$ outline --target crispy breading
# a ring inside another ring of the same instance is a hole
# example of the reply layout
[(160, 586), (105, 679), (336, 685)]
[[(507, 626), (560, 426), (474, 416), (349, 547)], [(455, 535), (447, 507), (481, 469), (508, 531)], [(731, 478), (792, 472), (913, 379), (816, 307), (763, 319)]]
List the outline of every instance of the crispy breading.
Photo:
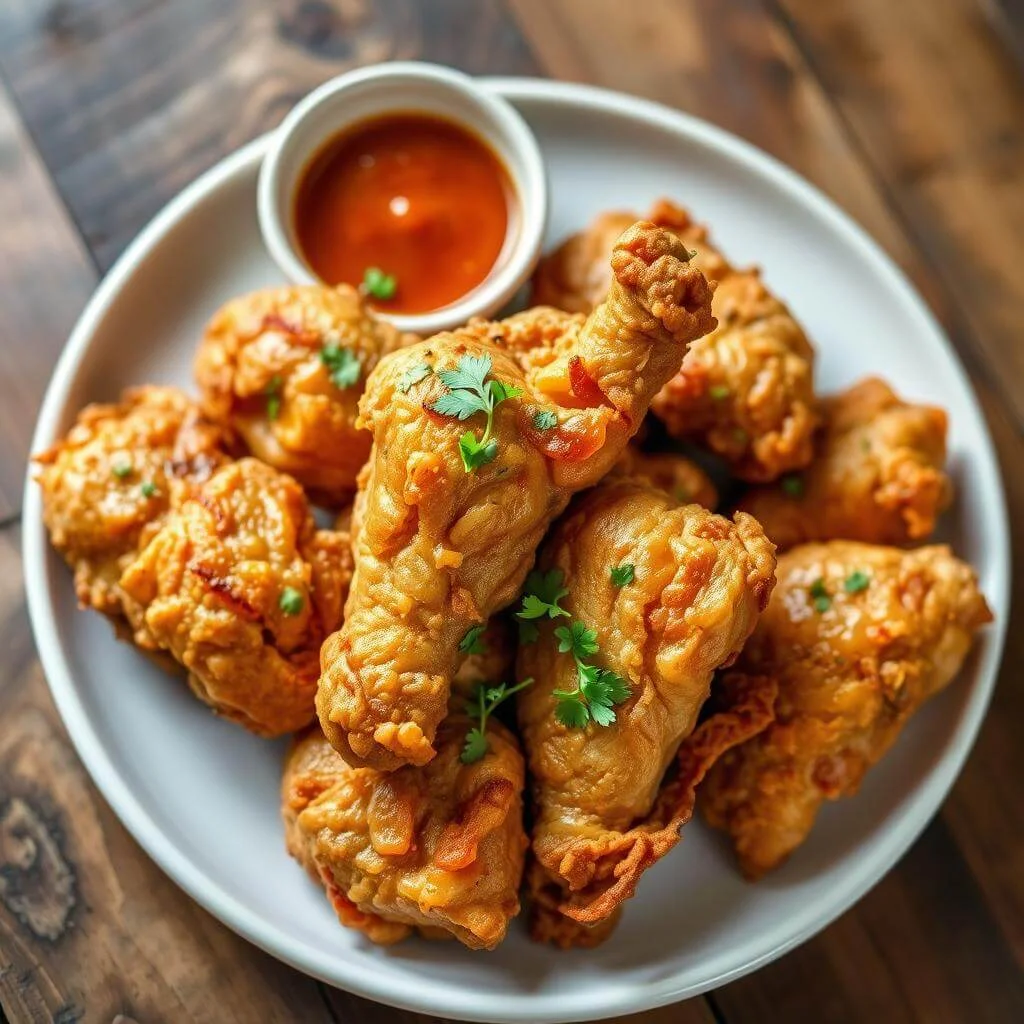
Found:
[[(630, 228), (616, 245), (612, 260), (615, 282), (607, 299), (585, 323), (563, 314), (564, 333), (550, 330), (551, 310), (532, 314), (543, 323), (529, 348), (529, 313), (513, 318), (517, 341), (509, 345), (504, 336), (510, 325), (475, 322), (464, 329), (440, 335), (385, 358), (371, 376), (360, 407), (362, 420), (373, 432), (375, 442), (365, 494), (360, 506), (356, 567), (344, 628), (325, 642), (317, 701), (320, 722), (330, 742), (352, 764), (391, 769), (407, 763), (424, 765), (436, 754), (432, 737), (446, 711), (456, 650), (468, 629), (516, 599), (545, 530), (575, 492), (596, 483), (614, 464), (645, 414), (650, 398), (678, 368), (688, 343), (712, 327), (709, 283), (687, 260), (682, 244), (672, 235), (643, 222)], [(490, 379), (523, 392), (499, 404), (494, 413), (495, 458), (471, 472), (464, 466), (459, 446), (466, 433), (481, 438), (484, 418), (477, 414), (465, 422), (429, 408), (446, 392), (437, 371), (454, 370), (463, 355), (490, 360)], [(406, 373), (425, 363), (436, 371), (405, 387)], [(544, 426), (542, 412), (555, 417), (556, 425)]]
[(937, 518), (952, 500), (952, 485), (945, 472), (947, 416), (941, 408), (904, 402), (884, 381), (871, 377), (822, 402), (826, 425), (818, 441), (816, 458), (801, 474), (770, 487), (751, 489), (739, 506), (755, 516), (781, 551), (807, 541), (845, 539), (882, 544), (901, 545), (928, 537), (935, 528)]
[(737, 673), (768, 674), (778, 682), (775, 721), (764, 732), (726, 753), (710, 773), (699, 793), (701, 807), (710, 824), (729, 833), (744, 874), (753, 880), (779, 865), (805, 840), (824, 801), (854, 795), (868, 769), (881, 759), (921, 704), (955, 678), (979, 627), (992, 619), (973, 570), (941, 545), (910, 551), (843, 541), (799, 546), (779, 557), (777, 587), (756, 631), (736, 664)]
[(247, 458), (223, 467), (172, 509), (121, 577), (125, 608), (141, 648), (167, 651), (187, 670), (193, 692), (220, 714), (261, 735), (274, 736), (300, 729), (313, 718), (319, 649), (324, 637), (339, 625), (352, 569), (349, 537), (337, 531), (317, 530), (303, 491), (292, 478), (256, 460)]
[(647, 483), (666, 492), (682, 504), (695, 503), (712, 510), (718, 505), (718, 494), (713, 482), (707, 474), (695, 461), (674, 453), (647, 453), (630, 443), (608, 475), (624, 476), (637, 481)]
[(465, 765), (459, 758), (470, 721), (455, 711), (437, 731), (438, 756), (427, 766), (384, 773), (368, 768), (352, 768), (337, 754), (315, 726), (296, 739), (286, 763), (281, 798), (288, 850), (325, 888), (342, 924), (364, 931), (372, 941), (389, 945), (417, 931), (429, 938), (453, 936), (472, 949), (491, 949), (503, 939), (510, 919), (519, 912), (518, 892), (527, 842), (522, 823), (523, 760), (515, 737), (494, 719), (487, 724), (487, 752), (479, 761)]
[[(328, 504), (344, 504), (354, 493), (357, 474), (369, 455), (372, 437), (357, 427), (357, 406), (368, 376), (383, 355), (417, 339), (372, 316), (356, 290), (348, 286), (305, 285), (262, 290), (227, 302), (211, 319), (196, 355), (195, 372), (205, 413), (235, 431), (253, 455), (296, 478), (316, 498)], [(340, 385), (332, 379), (331, 354), (340, 359), (353, 360), (353, 380)]]
[[(774, 548), (753, 519), (741, 513), (733, 523), (694, 504), (681, 505), (662, 491), (626, 480), (608, 480), (578, 499), (548, 537), (537, 560), (539, 571), (559, 570), (568, 593), (562, 604), (572, 618), (538, 620), (540, 639), (520, 648), (516, 675), (536, 682), (517, 696), (517, 711), (533, 784), (534, 808), (532, 851), (538, 866), (529, 874), (540, 912), (535, 934), (564, 943), (576, 930), (551, 922), (555, 910), (583, 925), (599, 925), (633, 895), (641, 874), (675, 845), (693, 807), (693, 790), (716, 755), (764, 724), (771, 703), (755, 696), (737, 701), (733, 715), (693, 732), (716, 670), (736, 658), (767, 602), (774, 582)], [(628, 683), (632, 694), (615, 708), (614, 723), (571, 728), (558, 720), (556, 691), (571, 692), (578, 688), (577, 661), (554, 634), (558, 626), (573, 620), (597, 632), (597, 667), (614, 672)], [(619, 587), (611, 580), (611, 568), (625, 564), (634, 566), (634, 580)], [(676, 781), (663, 786), (666, 770), (687, 738), (691, 741), (678, 756)]]

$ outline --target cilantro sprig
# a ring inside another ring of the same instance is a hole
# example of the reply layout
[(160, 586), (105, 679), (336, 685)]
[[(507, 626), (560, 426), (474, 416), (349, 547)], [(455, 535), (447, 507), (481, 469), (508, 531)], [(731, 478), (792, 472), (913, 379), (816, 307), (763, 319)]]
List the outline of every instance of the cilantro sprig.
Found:
[(819, 578), (810, 585), (809, 594), (812, 600), (812, 604), (815, 610), (820, 613), (824, 613), (830, 609), (832, 601), (823, 578)]
[(385, 301), (393, 298), (397, 290), (397, 281), (394, 275), (387, 274), (378, 267), (372, 266), (365, 269), (362, 285), (362, 290), (374, 298)]
[(433, 368), (425, 362), (421, 362), (404, 371), (399, 379), (397, 387), (402, 394), (406, 394), (415, 385), (424, 379), (433, 372)]
[(849, 594), (855, 594), (867, 589), (870, 584), (870, 575), (862, 570), (853, 570), (846, 578), (843, 585), (845, 592)]
[(339, 390), (343, 390), (354, 385), (359, 381), (362, 371), (362, 363), (358, 356), (350, 350), (335, 344), (327, 344), (320, 351), (321, 362), (327, 367), (332, 382)]
[(474, 356), (468, 354), (461, 357), (456, 369), (438, 371), (437, 375), (449, 391), (439, 397), (430, 407), (436, 413), (463, 421), (478, 413), (486, 414), (486, 426), (483, 434), (479, 439), (473, 431), (466, 431), (460, 439), (459, 449), (466, 472), (471, 473), (494, 460), (498, 450), (498, 442), (492, 435), (495, 409), (501, 402), (523, 395), (521, 389), (494, 379), (487, 381), (493, 366), (490, 355)]
[(599, 652), (596, 631), (576, 619), (568, 626), (561, 626), (555, 629), (559, 653), (572, 653), (577, 668), (577, 690), (553, 690), (557, 702), (555, 712), (556, 719), (568, 728), (583, 728), (592, 719), (598, 726), (609, 726), (617, 720), (614, 706), (626, 700), (632, 693), (627, 681), (612, 671), (588, 664), (588, 659)]
[(533, 620), (544, 618), (570, 617), (570, 613), (560, 605), (561, 599), (568, 595), (569, 591), (564, 585), (564, 577), (561, 570), (553, 569), (545, 573), (539, 570), (532, 570), (527, 577), (521, 608), (515, 615), (519, 619), (521, 643), (528, 644), (535, 642), (539, 635), (538, 627)]
[(486, 736), (487, 720), (496, 708), (511, 696), (531, 685), (534, 680), (529, 678), (512, 687), (504, 683), (491, 687), (484, 683), (479, 683), (467, 704), (467, 710), (479, 723), (468, 731), (460, 758), (463, 763), (470, 764), (480, 760), (488, 751), (488, 742)]
[(483, 623), (472, 626), (463, 637), (458, 646), (458, 650), (462, 653), (484, 655), (487, 651), (487, 646), (482, 637), (487, 625)]
[(620, 588), (633, 582), (635, 578), (635, 566), (631, 563), (624, 563), (610, 569), (610, 575), (611, 583), (616, 587)]

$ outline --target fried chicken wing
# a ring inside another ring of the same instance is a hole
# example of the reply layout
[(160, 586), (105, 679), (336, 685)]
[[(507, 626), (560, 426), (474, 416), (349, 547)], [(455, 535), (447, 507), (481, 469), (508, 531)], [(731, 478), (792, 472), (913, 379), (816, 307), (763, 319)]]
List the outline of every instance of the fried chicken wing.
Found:
[(881, 379), (869, 378), (823, 402), (825, 425), (814, 461), (799, 477), (788, 478), (773, 486), (750, 490), (740, 505), (757, 518), (781, 551), (807, 541), (841, 539), (897, 545), (926, 538), (933, 530), (938, 516), (950, 503), (953, 489), (945, 472), (947, 416), (940, 408), (903, 402)]
[(43, 518), (54, 546), (73, 569), (78, 603), (116, 617), (123, 611), (118, 580), (125, 566), (134, 556), (145, 531), (164, 517), (170, 505), (172, 486), (199, 482), (227, 458), (220, 432), (202, 419), (195, 404), (175, 388), (149, 386), (126, 390), (117, 404), (94, 404), (84, 408), (65, 438), (35, 458), (43, 504)]
[[(517, 711), (534, 787), (533, 854), (538, 864), (529, 884), (535, 900), (535, 935), (559, 942), (590, 943), (576, 930), (552, 920), (554, 910), (584, 925), (601, 925), (632, 895), (642, 873), (674, 846), (693, 808), (693, 790), (709, 764), (726, 747), (763, 725), (771, 705), (751, 689), (750, 700), (738, 700), (731, 715), (694, 732), (714, 671), (737, 656), (767, 602), (774, 580), (774, 549), (754, 520), (740, 513), (733, 523), (696, 505), (680, 505), (662, 491), (626, 480), (608, 480), (577, 500), (546, 540), (538, 559), (539, 571), (560, 573), (568, 617), (544, 620), (538, 641), (521, 646), (516, 675), (536, 681), (518, 696)], [(577, 650), (555, 631), (560, 623), (592, 630), (593, 666), (626, 682), (630, 692), (614, 709), (614, 720), (600, 724), (594, 711), (582, 724), (566, 717), (565, 696), (579, 690), (593, 710), (587, 687), (615, 685), (606, 674), (588, 680)], [(610, 571), (625, 564), (633, 567), (630, 582), (617, 586)], [(662, 788), (667, 769), (688, 736), (690, 741), (679, 755), (676, 779)], [(603, 938), (609, 926), (591, 934)]]
[(718, 503), (718, 494), (713, 482), (700, 466), (683, 456), (672, 453), (646, 453), (631, 443), (626, 449), (609, 475), (622, 476), (649, 484), (668, 493), (678, 502), (684, 504), (698, 504), (713, 510)]
[(321, 724), (332, 745), (353, 765), (392, 769), (406, 763), (422, 765), (434, 757), (433, 735), (446, 710), (455, 655), (467, 631), (516, 599), (545, 530), (576, 491), (592, 485), (611, 468), (638, 427), (651, 397), (677, 369), (689, 342), (712, 326), (709, 284), (700, 272), (687, 264), (685, 248), (670, 234), (643, 223), (631, 227), (617, 243), (612, 259), (615, 281), (606, 301), (582, 324), (577, 318), (540, 309), (531, 347), (528, 316), (515, 318), (516, 340), (507, 341), (507, 325), (476, 322), (461, 330), (440, 335), (385, 358), (371, 376), (360, 414), (375, 436), (370, 472), (360, 513), (355, 574), (344, 627), (324, 644), (317, 702)]
[(514, 736), (493, 719), (487, 726), (488, 750), (480, 760), (467, 765), (459, 759), (470, 720), (455, 712), (441, 726), (437, 735), (438, 756), (427, 766), (384, 773), (368, 768), (352, 768), (337, 754), (315, 726), (296, 740), (285, 765), (282, 798), (288, 850), (325, 888), (342, 924), (363, 931), (374, 943), (391, 944), (417, 931), (429, 938), (454, 937), (472, 949), (491, 949), (503, 939), (510, 919), (519, 912), (518, 892), (527, 842), (522, 821), (523, 759)]
[(992, 619), (973, 570), (941, 545), (910, 551), (843, 541), (799, 546), (779, 557), (777, 586), (767, 610), (737, 664), (736, 671), (772, 675), (778, 683), (775, 720), (764, 732), (727, 752), (709, 774), (700, 791), (701, 806), (710, 825), (729, 833), (744, 874), (753, 880), (779, 865), (805, 840), (824, 801), (854, 795), (868, 769), (880, 760), (924, 701), (947, 685), (958, 672), (978, 628)]
[(336, 287), (309, 285), (262, 290), (229, 302), (216, 313), (207, 328), (196, 356), (195, 371), (205, 414), (235, 430), (253, 455), (292, 476), (326, 504), (342, 504), (353, 495), (357, 474), (369, 455), (372, 435), (356, 426), (357, 406), (367, 378), (383, 355), (417, 339), (372, 316), (356, 290), (344, 284)]
[[(711, 307), (719, 326), (692, 345), (680, 371), (652, 402), (651, 408), (676, 438), (697, 440), (726, 460), (736, 475), (749, 481), (766, 481), (809, 463), (812, 453), (812, 439), (818, 420), (813, 390), (813, 349), (801, 327), (783, 304), (765, 287), (757, 270), (736, 270), (709, 241), (707, 228), (695, 223), (687, 212), (664, 198), (654, 205), (649, 220), (674, 233), (695, 253), (694, 261), (709, 279), (719, 282)], [(534, 300), (572, 311), (588, 312), (607, 290), (610, 279), (605, 267), (616, 227), (632, 216), (625, 213), (605, 213), (588, 228), (567, 241), (539, 265), (534, 281)]]
[(135, 631), (135, 640), (143, 649), (168, 651), (187, 671), (194, 694), (222, 715), (261, 735), (274, 736), (300, 729), (313, 718), (320, 646), (325, 636), (339, 625), (353, 565), (347, 534), (316, 529), (304, 492), (292, 478), (256, 460), (249, 457), (221, 468), (175, 507), (120, 577), (125, 609)]

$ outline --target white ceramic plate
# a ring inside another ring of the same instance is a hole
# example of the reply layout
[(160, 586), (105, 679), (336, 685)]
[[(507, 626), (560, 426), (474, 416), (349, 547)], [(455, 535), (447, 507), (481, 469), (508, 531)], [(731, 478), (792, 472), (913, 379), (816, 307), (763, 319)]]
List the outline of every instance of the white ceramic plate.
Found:
[[(34, 631), (50, 686), (79, 754), (124, 824), (167, 873), (207, 909), (254, 943), (308, 973), (371, 999), (454, 1018), (498, 1022), (574, 1021), (632, 1012), (695, 995), (763, 965), (824, 927), (867, 891), (899, 858), (938, 809), (972, 744), (994, 683), (1008, 611), (1009, 542), (1003, 495), (992, 444), (963, 370), (922, 302), (888, 258), (818, 191), (766, 155), (713, 127), (657, 105), (586, 87), (529, 80), (496, 80), (490, 85), (514, 101), (539, 137), (551, 172), (551, 243), (611, 206), (643, 209), (658, 195), (677, 197), (713, 226), (715, 238), (735, 261), (761, 261), (771, 286), (789, 302), (819, 347), (821, 389), (836, 389), (868, 373), (881, 373), (903, 392), (947, 407), (959, 501), (944, 530), (958, 552), (975, 566), (996, 615), (956, 683), (924, 709), (857, 797), (826, 808), (811, 838), (783, 868), (754, 887), (739, 879), (724, 844), (697, 821), (686, 829), (684, 842), (646, 876), (613, 939), (596, 951), (563, 953), (531, 944), (519, 926), (493, 954), (472, 953), (453, 943), (408, 942), (385, 951), (338, 925), (324, 896), (285, 854), (278, 814), (279, 767), (284, 745), (262, 741), (207, 713), (182, 684), (115, 639), (101, 617), (76, 611), (69, 573), (45, 541), (36, 486), (27, 487), (24, 512), (25, 570)], [(256, 174), (266, 140), (258, 140), (214, 167), (169, 204), (133, 243), (96, 292), (59, 361), (40, 415), (33, 447), (39, 451), (61, 434), (86, 401), (113, 398), (124, 385), (153, 381), (189, 386), (192, 351), (207, 317), (229, 296), (279, 281), (256, 230)]]

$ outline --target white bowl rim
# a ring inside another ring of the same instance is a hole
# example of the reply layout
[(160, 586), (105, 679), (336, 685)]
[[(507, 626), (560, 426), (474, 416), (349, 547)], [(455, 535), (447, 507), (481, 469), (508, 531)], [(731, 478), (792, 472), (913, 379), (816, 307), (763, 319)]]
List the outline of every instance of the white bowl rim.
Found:
[[(511, 298), (528, 277), (539, 259), (548, 217), (548, 190), (546, 168), (539, 144), (526, 121), (498, 90), (482, 87), (481, 80), (445, 65), (416, 61), (389, 61), (350, 70), (326, 81), (301, 98), (270, 133), (270, 141), (264, 153), (257, 184), (257, 212), (261, 234), (269, 254), (285, 276), (298, 283), (321, 283), (292, 243), (277, 195), (281, 169), (287, 148), (307, 120), (346, 91), (379, 82), (402, 79), (426, 81), (467, 97), (479, 110), (481, 119), (507, 137), (522, 163), (522, 172), (504, 162), (520, 205), (517, 220), (509, 223), (509, 231), (516, 231), (510, 244), (506, 237), (503, 262), (468, 293), (446, 306), (420, 313), (392, 313), (385, 309), (374, 310), (400, 330), (414, 332), (426, 337), (465, 322), (474, 316), (491, 314)], [(477, 135), (484, 134), (473, 125), (459, 120), (458, 124)], [(309, 149), (312, 155), (331, 138), (327, 135)]]
[[(308, 974), (358, 995), (398, 1008), (463, 1020), (486, 1020), (496, 1024), (559, 1024), (644, 1011), (704, 993), (752, 972), (807, 940), (850, 908), (893, 867), (936, 814), (972, 747), (994, 688), (1006, 635), (1007, 616), (998, 616), (990, 631), (974, 685), (947, 751), (910, 798), (904, 813), (914, 826), (891, 830), (870, 860), (862, 859), (847, 873), (839, 895), (826, 905), (808, 908), (798, 927), (780, 941), (762, 942), (755, 955), (699, 983), (681, 985), (672, 977), (588, 999), (587, 993), (509, 996), (505, 993), (485, 1006), (476, 993), (464, 993), (449, 985), (398, 992), (380, 983), (372, 973), (282, 936), (276, 928), (209, 880), (156, 824), (113, 765), (81, 702), (52, 617), (52, 595), (46, 570), (47, 540), (41, 517), (41, 497), (28, 466), (23, 507), (23, 561), (30, 618), (42, 665), (55, 701), (76, 750), (95, 783), (127, 829), (167, 875), (215, 917), (263, 950)], [(859, 225), (802, 176), (751, 144), (700, 119), (661, 104), (592, 86), (533, 78), (498, 77), (479, 80), (509, 100), (565, 104), (621, 115), (690, 139), (768, 178), (773, 185), (798, 198), (835, 230), (866, 261), (887, 274), (908, 315), (963, 368), (950, 342), (901, 269)], [(95, 291), (69, 337), (47, 389), (32, 442), (32, 452), (46, 448), (57, 435), (76, 370), (88, 348), (92, 334), (137, 266), (196, 202), (260, 159), (269, 143), (269, 132), (223, 159), (173, 198), (134, 239)], [(999, 525), (989, 598), (996, 609), (1010, 608), (1010, 534), (1005, 494), (991, 437), (972, 389), (966, 397), (982, 425), (986, 446), (976, 453), (987, 492), (999, 499), (990, 512)]]

